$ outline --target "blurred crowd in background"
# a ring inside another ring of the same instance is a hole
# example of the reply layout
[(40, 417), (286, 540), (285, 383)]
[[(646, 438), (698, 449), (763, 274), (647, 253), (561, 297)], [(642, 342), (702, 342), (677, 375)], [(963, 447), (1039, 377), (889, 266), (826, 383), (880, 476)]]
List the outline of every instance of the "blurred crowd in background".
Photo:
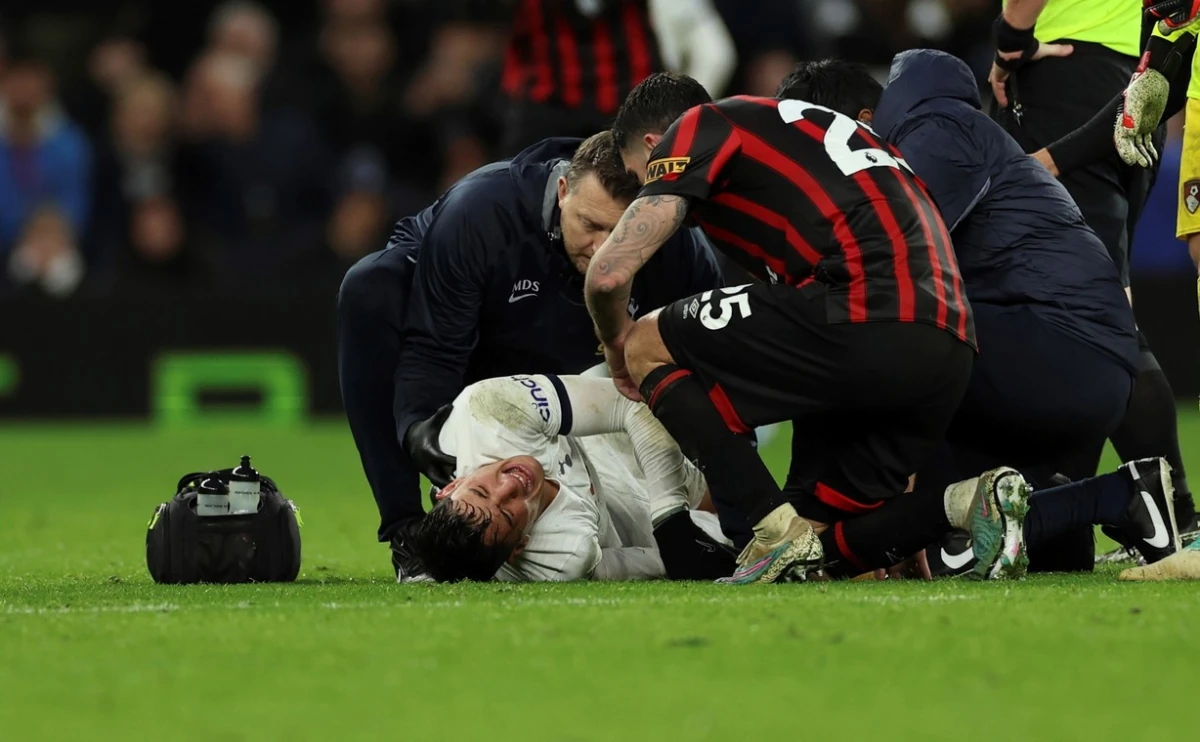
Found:
[[(83, 293), (116, 295), (235, 287), (264, 292), (287, 292), (303, 286), (334, 291), (346, 269), (360, 257), (383, 247), (395, 219), (419, 211), (455, 180), (485, 163), (513, 153), (501, 151), (508, 100), (501, 84), (504, 54), (521, 0), (292, 0), (171, 3), (131, 0), (0, 9), (0, 292), (66, 297)], [(743, 93), (769, 96), (798, 59), (839, 56), (869, 63), (883, 76), (894, 53), (913, 47), (939, 47), (967, 60), (983, 84), (991, 57), (990, 25), (999, 9), (999, 0), (710, 0), (720, 14), (738, 55), (733, 74), (715, 97)], [(1155, 199), (1172, 199), (1179, 144), (1176, 130)], [(1144, 225), (1162, 211), (1161, 235), (1173, 232), (1174, 203), (1149, 206)], [(1186, 250), (1170, 245), (1188, 266)]]

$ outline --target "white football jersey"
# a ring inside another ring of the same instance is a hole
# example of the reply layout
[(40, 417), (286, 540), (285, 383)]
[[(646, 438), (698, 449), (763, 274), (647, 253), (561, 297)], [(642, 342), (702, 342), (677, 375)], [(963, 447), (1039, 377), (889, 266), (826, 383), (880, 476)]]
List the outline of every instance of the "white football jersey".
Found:
[[(661, 577), (664, 573), (653, 535), (651, 488), (639, 464), (630, 435), (625, 430), (625, 415), (637, 406), (621, 397), (609, 379), (523, 375), (486, 380), (469, 386), (456, 398), (452, 411), (439, 435), (440, 449), (457, 458), (455, 476), (462, 476), (481, 466), (522, 454), (532, 456), (542, 465), (546, 478), (560, 485), (557, 496), (528, 529), (529, 541), (520, 556), (497, 573), (497, 579), (509, 581), (568, 581), (602, 576), (612, 580)], [(678, 454), (682, 467), (678, 487), (692, 505), (698, 503), (705, 490), (703, 477)], [(706, 531), (720, 533), (715, 517), (697, 519)], [(663, 430), (663, 436), (676, 454), (678, 449)]]

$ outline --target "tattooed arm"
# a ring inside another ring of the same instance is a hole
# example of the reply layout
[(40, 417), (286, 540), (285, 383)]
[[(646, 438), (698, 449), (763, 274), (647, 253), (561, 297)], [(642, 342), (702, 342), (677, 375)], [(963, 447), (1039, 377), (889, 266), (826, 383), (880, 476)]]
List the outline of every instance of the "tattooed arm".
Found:
[(688, 201), (686, 197), (673, 195), (653, 195), (636, 198), (627, 209), (614, 231), (592, 258), (586, 275), (585, 298), (600, 340), (607, 345), (623, 336), (631, 322), (627, 311), (632, 281), (635, 274), (681, 225), (687, 213)]

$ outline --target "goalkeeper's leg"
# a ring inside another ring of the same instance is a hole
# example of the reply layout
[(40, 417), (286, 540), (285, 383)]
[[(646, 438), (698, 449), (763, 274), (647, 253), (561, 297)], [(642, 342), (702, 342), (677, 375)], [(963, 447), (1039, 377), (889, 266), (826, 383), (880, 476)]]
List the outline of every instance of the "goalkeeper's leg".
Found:
[(1187, 483), (1179, 442), (1177, 419), (1176, 400), (1169, 381), (1148, 346), (1143, 335), (1139, 331), (1139, 339), (1142, 345), (1141, 366), (1126, 413), (1120, 425), (1110, 438), (1123, 463), (1158, 456), (1165, 457), (1172, 467), (1172, 478), (1176, 496), (1176, 519), (1182, 530), (1189, 530), (1195, 515), (1193, 498)]

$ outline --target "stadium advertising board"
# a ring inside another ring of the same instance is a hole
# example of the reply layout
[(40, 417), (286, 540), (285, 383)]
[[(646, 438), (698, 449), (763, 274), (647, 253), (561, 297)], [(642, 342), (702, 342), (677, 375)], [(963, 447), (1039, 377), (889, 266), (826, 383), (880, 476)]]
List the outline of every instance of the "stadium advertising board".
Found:
[[(206, 420), (252, 417), (271, 424), (288, 425), (312, 416), (342, 415), (335, 356), (336, 314), (334, 298), (325, 293), (284, 297), (225, 297), (210, 299), (118, 299), (81, 297), (64, 302), (10, 298), (0, 302), (0, 419), (81, 418), (133, 418), (180, 425)], [(1194, 400), (1200, 395), (1200, 331), (1194, 283), (1187, 278), (1135, 279), (1138, 317), (1179, 397)]]

